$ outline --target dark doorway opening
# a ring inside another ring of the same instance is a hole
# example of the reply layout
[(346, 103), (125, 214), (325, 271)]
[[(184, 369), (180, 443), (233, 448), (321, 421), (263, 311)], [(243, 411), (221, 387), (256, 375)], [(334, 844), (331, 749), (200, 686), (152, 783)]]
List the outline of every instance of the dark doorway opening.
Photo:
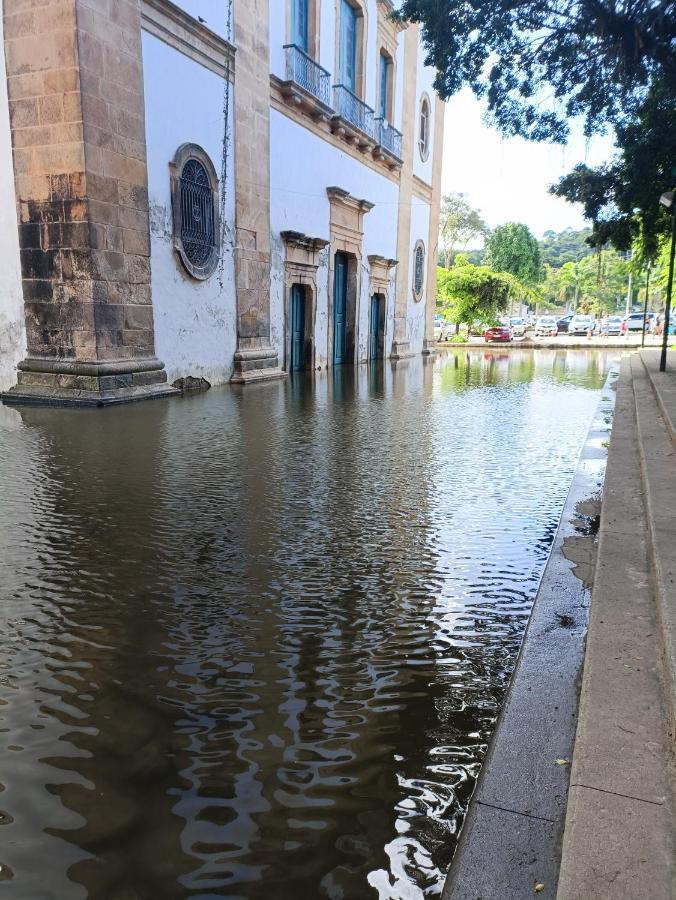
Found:
[(357, 258), (342, 252), (336, 252), (334, 262), (333, 303), (333, 352), (332, 357), (333, 365), (340, 365), (354, 361), (356, 308), (357, 300)]

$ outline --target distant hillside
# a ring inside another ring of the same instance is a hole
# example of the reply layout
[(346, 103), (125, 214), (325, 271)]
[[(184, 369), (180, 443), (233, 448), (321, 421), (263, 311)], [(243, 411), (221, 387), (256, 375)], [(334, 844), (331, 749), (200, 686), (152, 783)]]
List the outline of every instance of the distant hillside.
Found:
[(545, 232), (543, 238), (539, 243), (543, 262), (555, 268), (559, 268), (566, 263), (581, 259), (594, 253), (593, 249), (585, 240), (591, 233), (591, 229), (585, 229), (578, 231), (568, 228), (558, 233), (552, 230)]

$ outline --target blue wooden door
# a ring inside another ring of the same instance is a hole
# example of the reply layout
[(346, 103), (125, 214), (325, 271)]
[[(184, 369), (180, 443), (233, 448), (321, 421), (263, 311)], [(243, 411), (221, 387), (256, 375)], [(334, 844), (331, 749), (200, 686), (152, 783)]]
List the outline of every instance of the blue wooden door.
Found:
[(291, 330), (291, 352), (290, 371), (301, 371), (304, 367), (305, 312), (305, 301), (303, 289), (300, 285), (293, 285), (291, 291), (291, 308), (290, 312)]
[(341, 4), (340, 25), (340, 82), (354, 93), (356, 89), (357, 36), (357, 18), (356, 11), (347, 0), (342, 0)]
[(308, 52), (309, 43), (308, 38), (308, 0), (293, 0), (292, 7), (292, 42), (301, 48), (304, 52)]
[(379, 356), (379, 323), (380, 299), (378, 295), (374, 294), (371, 299), (369, 333), (369, 360), (376, 360)]
[(348, 269), (347, 258), (344, 254), (339, 252), (335, 257), (334, 280), (334, 346), (333, 361), (334, 365), (339, 365), (347, 361), (347, 277)]
[(388, 120), (388, 109), (389, 99), (388, 95), (389, 81), (389, 67), (390, 63), (389, 59), (385, 54), (381, 52), (380, 57), (380, 78), (379, 101), (378, 110), (380, 118), (384, 120)]

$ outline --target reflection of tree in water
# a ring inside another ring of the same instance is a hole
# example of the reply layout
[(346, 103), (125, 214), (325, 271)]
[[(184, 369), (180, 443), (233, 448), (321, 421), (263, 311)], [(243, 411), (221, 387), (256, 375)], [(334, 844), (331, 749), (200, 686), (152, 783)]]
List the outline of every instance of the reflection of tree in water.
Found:
[(595, 350), (554, 350), (540, 349), (535, 351), (512, 349), (506, 350), (477, 348), (470, 350), (446, 351), (452, 362), (441, 366), (441, 381), (443, 389), (451, 391), (464, 390), (468, 387), (486, 387), (504, 384), (530, 383), (537, 378), (548, 377), (555, 383), (597, 388), (607, 374), (613, 353)]

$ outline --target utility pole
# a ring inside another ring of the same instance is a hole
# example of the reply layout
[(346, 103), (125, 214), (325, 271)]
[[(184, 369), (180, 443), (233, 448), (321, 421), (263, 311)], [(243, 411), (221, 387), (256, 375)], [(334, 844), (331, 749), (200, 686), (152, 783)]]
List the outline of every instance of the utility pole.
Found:
[(645, 336), (646, 332), (647, 316), (649, 297), (650, 269), (648, 265), (646, 275), (646, 289), (644, 307), (643, 323), (642, 336), (642, 341), (641, 343), (642, 349), (645, 345)]
[(632, 298), (632, 274), (630, 270), (628, 278), (628, 285), (626, 302), (625, 315), (627, 317), (631, 314)]

